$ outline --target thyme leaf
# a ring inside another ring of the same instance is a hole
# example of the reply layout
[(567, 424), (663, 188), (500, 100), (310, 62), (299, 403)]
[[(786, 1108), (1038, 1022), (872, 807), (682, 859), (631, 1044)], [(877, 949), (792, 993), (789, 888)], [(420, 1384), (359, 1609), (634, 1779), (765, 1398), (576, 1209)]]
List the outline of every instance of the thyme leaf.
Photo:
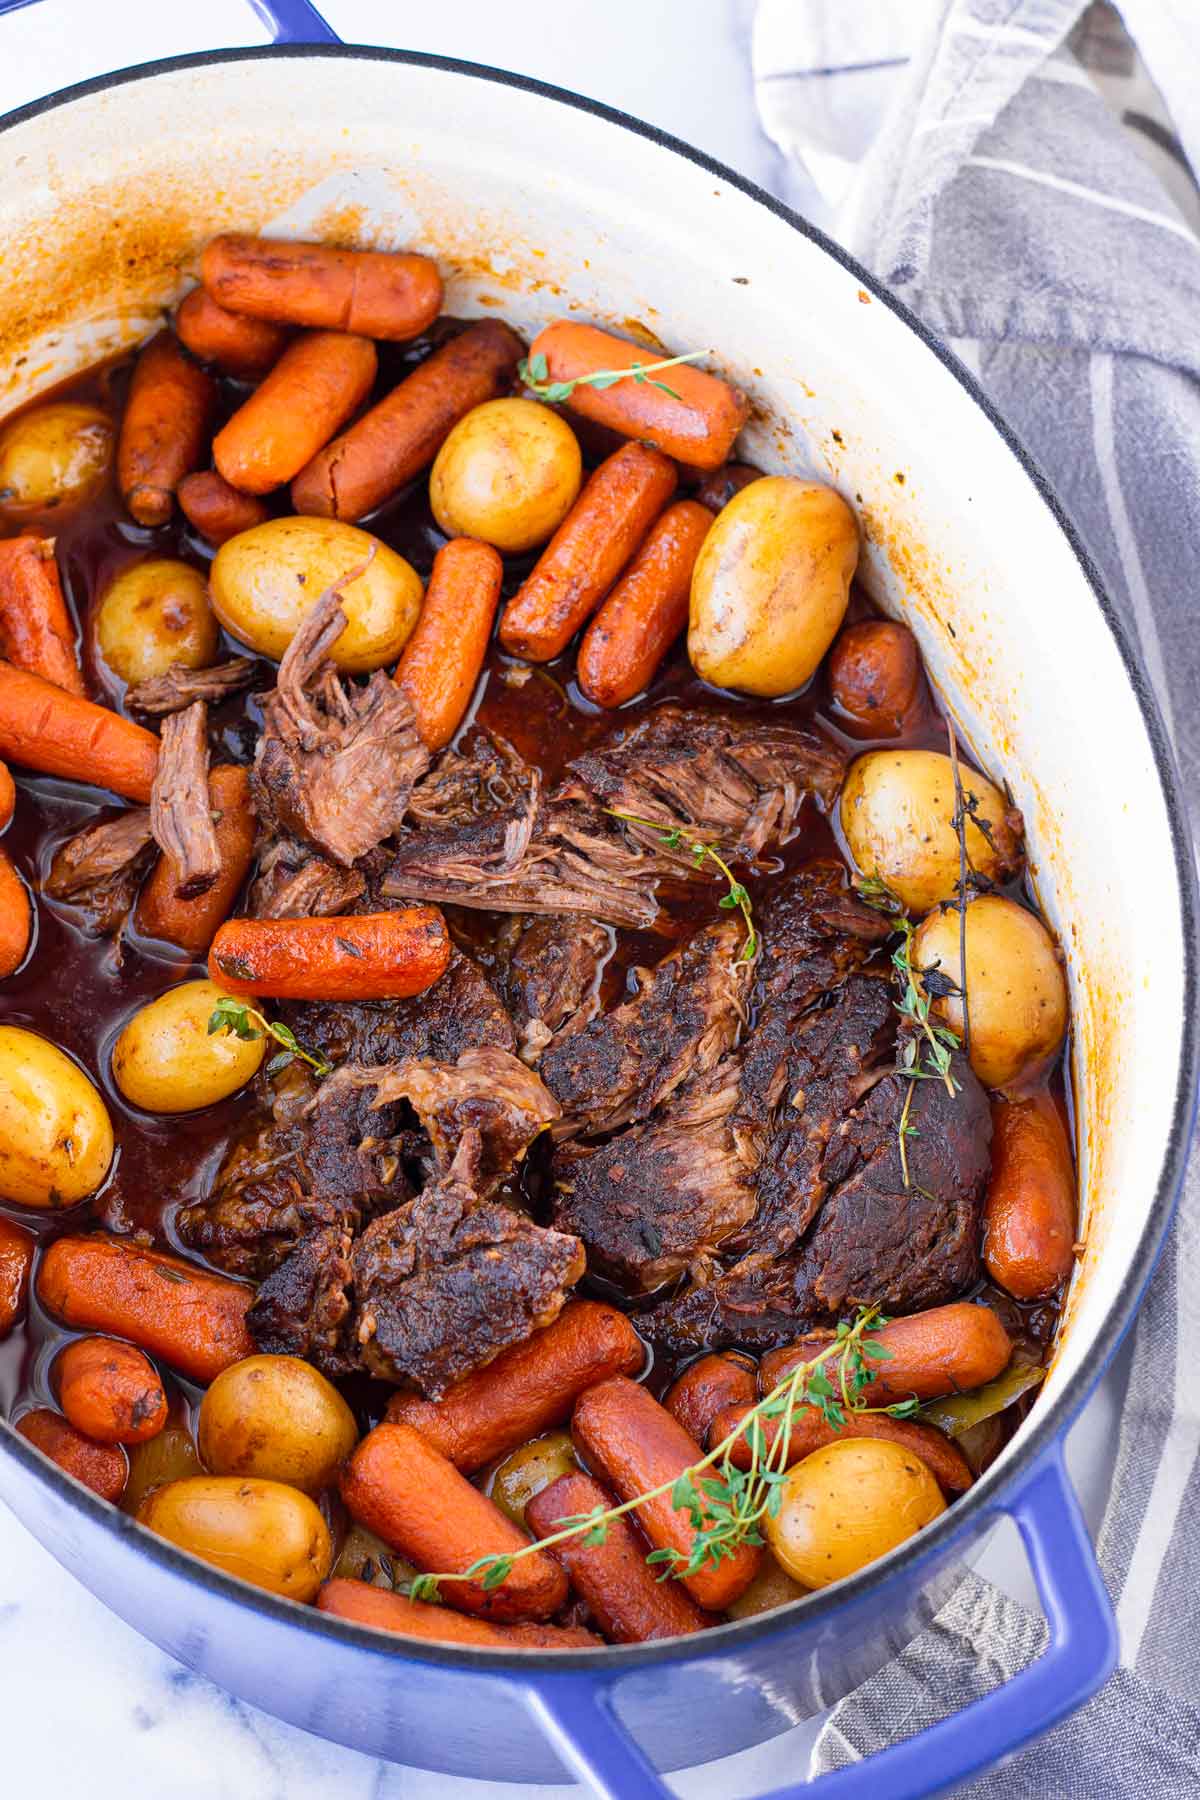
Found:
[(319, 1053), (311, 1053), (302, 1047), (289, 1027), (278, 1021), (268, 1021), (261, 1012), (241, 999), (231, 996), (221, 996), (209, 1018), (207, 1028), (208, 1036), (220, 1031), (229, 1032), (243, 1042), (266, 1036), (282, 1046), (282, 1053), (273, 1057), (267, 1065), (267, 1074), (273, 1075), (295, 1058), (309, 1063), (319, 1078), (329, 1074), (334, 1066)]
[(745, 937), (734, 967), (752, 964), (761, 949), (761, 939), (754, 920), (751, 896), (744, 884), (737, 880), (728, 862), (709, 844), (691, 837), (681, 827), (665, 828), (659, 823), (609, 806), (605, 812), (618, 820), (654, 832), (661, 843), (668, 849), (682, 848), (691, 857), (694, 868), (700, 869), (706, 861), (712, 862), (728, 884), (728, 891), (717, 903), (722, 910), (740, 910), (745, 926)]
[(625, 379), (641, 384), (648, 383), (678, 400), (681, 395), (665, 382), (653, 378), (658, 371), (694, 362), (709, 354), (707, 349), (648, 363), (634, 361), (629, 368), (597, 371), (565, 381), (550, 381), (547, 357), (541, 352), (521, 360), (518, 366), (518, 376), (527, 389), (549, 404), (570, 401), (576, 387), (582, 385), (604, 390)]

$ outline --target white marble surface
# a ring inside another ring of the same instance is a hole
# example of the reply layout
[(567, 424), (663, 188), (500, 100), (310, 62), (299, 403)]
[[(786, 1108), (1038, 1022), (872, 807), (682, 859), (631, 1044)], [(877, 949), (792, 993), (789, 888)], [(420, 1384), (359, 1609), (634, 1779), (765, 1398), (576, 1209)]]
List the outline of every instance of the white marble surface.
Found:
[[(115, 1800), (132, 1790), (185, 1800), (417, 1800), (460, 1794), (464, 1800), (500, 1800), (529, 1790), (445, 1778), (391, 1767), (289, 1728), (243, 1705), (177, 1666), (101, 1607), (0, 1507), (0, 1728), (7, 1792), (35, 1785), (39, 1794), (85, 1793), (92, 1800)], [(747, 41), (753, 0), (603, 0), (509, 0), (444, 0), (427, 8), (385, 0), (327, 0), (325, 16), (347, 41), (390, 43), (513, 68), (599, 98), (673, 131), (770, 188), (779, 178), (777, 155), (758, 129), (751, 95)], [(138, 0), (41, 0), (0, 20), (0, 112), (93, 74), (159, 56), (221, 44), (263, 42), (266, 35), (244, 0), (206, 0), (203, 7)], [(803, 1774), (815, 1726), (808, 1725), (764, 1747), (679, 1779), (679, 1791), (698, 1800), (765, 1791)], [(1120, 1368), (1106, 1379), (1072, 1436), (1069, 1460), (1094, 1530), (1107, 1492), (1123, 1376)], [(1029, 1578), (1011, 1540), (1001, 1538), (981, 1566), (1020, 1597), (1031, 1598)], [(551, 1800), (576, 1789), (540, 1789)]]

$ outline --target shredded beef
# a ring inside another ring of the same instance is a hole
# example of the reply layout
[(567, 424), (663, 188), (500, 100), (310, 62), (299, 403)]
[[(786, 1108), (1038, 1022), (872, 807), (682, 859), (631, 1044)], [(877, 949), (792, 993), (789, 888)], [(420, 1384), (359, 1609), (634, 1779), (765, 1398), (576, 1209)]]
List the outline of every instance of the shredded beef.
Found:
[(366, 895), (367, 881), (359, 870), (339, 867), (290, 838), (273, 839), (260, 854), (255, 878), (250, 891), (248, 913), (251, 917), (273, 919), (334, 916), (346, 911)]
[(151, 829), (157, 844), (176, 869), (176, 895), (182, 899), (193, 899), (209, 890), (221, 870), (221, 855), (214, 828), (208, 788), (209, 753), (207, 738), (207, 705), (198, 699), (179, 712), (164, 718), (150, 804)]
[(558, 1037), (573, 1035), (586, 1025), (599, 1006), (599, 986), (603, 968), (614, 947), (612, 928), (583, 917), (545, 916), (507, 920), (498, 940), (499, 966), (504, 992), (518, 1035), (519, 1053), (525, 1061), (535, 1065), (546, 1047)]
[(43, 891), (52, 898), (82, 908), (91, 931), (107, 936), (121, 929), (136, 898), (137, 891), (155, 852), (149, 808), (131, 808), (109, 821), (88, 826), (56, 851)]
[(251, 685), (260, 666), (256, 658), (235, 657), (205, 669), (193, 669), (180, 663), (173, 663), (164, 674), (149, 678), (127, 689), (124, 700), (127, 709), (151, 716), (164, 715), (180, 711), (199, 700), (216, 705)]
[(433, 986), (412, 999), (350, 1003), (301, 1002), (284, 1004), (279, 1011), (304, 1045), (321, 1052), (333, 1064), (352, 1062), (374, 1065), (400, 1062), (412, 1057), (431, 1057), (441, 1062), (455, 1062), (464, 1050), (490, 1046), (514, 1052), (517, 1043), (511, 1019), (496, 988), (475, 960), (456, 949), (445, 972)]
[(303, 1236), (287, 1259), (263, 1282), (246, 1316), (247, 1326), (260, 1352), (305, 1357), (330, 1376), (347, 1375), (358, 1366), (351, 1334), (351, 1234), (334, 1224)]

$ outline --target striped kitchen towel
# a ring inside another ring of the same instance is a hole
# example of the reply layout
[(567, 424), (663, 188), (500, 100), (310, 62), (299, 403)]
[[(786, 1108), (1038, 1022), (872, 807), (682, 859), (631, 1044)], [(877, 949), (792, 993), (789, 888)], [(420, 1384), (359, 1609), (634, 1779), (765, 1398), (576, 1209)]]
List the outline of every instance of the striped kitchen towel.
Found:
[[(755, 93), (771, 141), (823, 191), (834, 233), (957, 349), (1050, 476), (1139, 639), (1183, 768), (1196, 824), (1200, 819), (1200, 217), (1200, 0), (1125, 0), (1120, 11), (1063, 0), (760, 0), (754, 32)], [(1121, 1627), (1121, 1668), (1089, 1706), (1007, 1766), (966, 1789), (976, 1800), (1197, 1800), (1200, 1784), (1200, 1158), (1193, 1152), (1177, 1227), (1138, 1319), (1115, 1477), (1097, 1548)], [(968, 1577), (931, 1627), (907, 1652), (838, 1707), (816, 1745), (817, 1770), (853, 1761), (957, 1709), (1031, 1661), (1045, 1642), (1043, 1621), (979, 1578)]]

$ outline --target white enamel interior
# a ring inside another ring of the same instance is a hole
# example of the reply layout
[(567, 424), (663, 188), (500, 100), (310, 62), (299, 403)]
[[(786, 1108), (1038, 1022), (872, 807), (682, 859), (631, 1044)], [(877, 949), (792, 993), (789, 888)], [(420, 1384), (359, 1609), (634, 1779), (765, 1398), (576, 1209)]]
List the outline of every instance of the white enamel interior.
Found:
[(82, 98), (4, 133), (0, 158), (0, 414), (107, 351), (137, 339), (189, 281), (199, 247), (215, 229), (240, 228), (418, 248), (438, 256), (449, 279), (449, 310), (502, 313), (529, 329), (568, 309), (609, 322), (637, 321), (675, 350), (714, 346), (714, 361), (753, 394), (761, 420), (748, 435), (747, 452), (770, 470), (814, 469), (836, 483), (857, 508), (867, 536), (866, 577), (876, 596), (917, 630), (927, 662), (978, 758), (1009, 781), (1026, 818), (1041, 897), (1069, 955), (1087, 1242), (1050, 1388), (1055, 1391), (1089, 1366), (1103, 1315), (1124, 1284), (1164, 1164), (1181, 1054), (1185, 944), (1170, 831), (1146, 730), (1114, 641), (1070, 547), (1019, 460), (936, 355), (832, 258), (760, 204), (668, 149), (552, 99), (476, 77), (364, 58), (235, 61), (156, 75)]

